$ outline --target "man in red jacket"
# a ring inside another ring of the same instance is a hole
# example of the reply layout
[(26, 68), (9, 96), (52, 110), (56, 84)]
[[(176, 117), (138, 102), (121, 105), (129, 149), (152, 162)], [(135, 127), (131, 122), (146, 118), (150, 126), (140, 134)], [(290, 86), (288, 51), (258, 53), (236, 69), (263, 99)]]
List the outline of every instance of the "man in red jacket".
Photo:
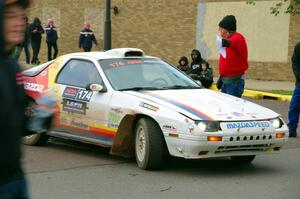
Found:
[(248, 68), (248, 54), (247, 45), (244, 36), (236, 31), (236, 21), (235, 16), (231, 15), (226, 15), (219, 23), (219, 29), (220, 35), (222, 39), (222, 45), (225, 49), (226, 53), (220, 54), (219, 61), (219, 73), (222, 78), (222, 83), (221, 92), (229, 94), (237, 97), (241, 97), (243, 93), (244, 89), (245, 81), (245, 76), (244, 78), (245, 73)]

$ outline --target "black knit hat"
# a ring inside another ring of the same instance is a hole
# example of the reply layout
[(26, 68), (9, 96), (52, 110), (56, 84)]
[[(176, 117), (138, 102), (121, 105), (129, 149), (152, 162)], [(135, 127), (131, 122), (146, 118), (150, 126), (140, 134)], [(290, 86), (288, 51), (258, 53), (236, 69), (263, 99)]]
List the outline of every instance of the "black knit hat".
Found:
[(236, 20), (234, 15), (228, 15), (224, 17), (219, 23), (219, 27), (223, 28), (229, 31), (236, 31)]

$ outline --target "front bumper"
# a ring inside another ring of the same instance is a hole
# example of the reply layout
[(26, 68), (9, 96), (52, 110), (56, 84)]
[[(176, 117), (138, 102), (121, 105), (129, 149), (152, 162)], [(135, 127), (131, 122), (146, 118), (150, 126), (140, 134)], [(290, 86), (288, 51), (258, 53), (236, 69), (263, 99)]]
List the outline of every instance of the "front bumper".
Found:
[[(177, 138), (165, 136), (168, 148), (170, 155), (178, 157), (182, 157), (188, 159), (196, 159), (216, 157), (236, 156), (255, 155), (271, 153), (277, 152), (281, 149), (283, 145), (288, 139), (288, 130), (284, 130), (278, 131), (270, 133), (270, 132), (261, 133), (227, 134), (221, 133), (207, 134), (199, 136), (187, 135), (181, 135)], [(208, 136), (222, 136), (222, 141), (216, 141), (214, 142), (208, 141)], [(276, 133), (285, 133), (284, 137), (280, 138), (276, 138)]]

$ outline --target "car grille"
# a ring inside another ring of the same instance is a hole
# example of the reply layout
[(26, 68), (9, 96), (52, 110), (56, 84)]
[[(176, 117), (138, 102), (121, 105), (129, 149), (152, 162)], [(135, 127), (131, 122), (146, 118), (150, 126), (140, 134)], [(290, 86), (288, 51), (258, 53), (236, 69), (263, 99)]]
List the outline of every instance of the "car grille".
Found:
[(254, 136), (231, 136), (228, 141), (230, 142), (241, 141), (251, 141), (266, 140), (270, 140), (275, 137), (273, 136), (275, 135), (256, 135)]
[[(271, 148), (273, 148), (273, 144), (256, 144), (254, 145), (246, 145), (228, 146), (222, 146), (218, 147), (218, 148), (215, 152), (216, 154), (220, 153), (233, 152), (240, 152), (245, 151), (243, 152), (251, 151), (262, 152), (267, 150)], [(276, 150), (275, 147), (274, 150)]]
[(279, 148), (274, 147), (274, 144), (267, 143), (261, 144), (251, 144), (251, 142), (262, 141), (267, 141), (267, 142), (275, 138), (275, 135), (271, 135), (269, 134), (267, 135), (261, 135), (241, 136), (231, 136), (226, 139), (225, 140), (226, 143), (234, 142), (235, 144), (236, 145), (222, 146), (218, 147), (218, 148), (215, 152), (216, 154), (220, 153), (237, 152), (248, 152), (252, 151), (261, 152), (266, 151), (271, 149), (275, 151), (281, 149)]

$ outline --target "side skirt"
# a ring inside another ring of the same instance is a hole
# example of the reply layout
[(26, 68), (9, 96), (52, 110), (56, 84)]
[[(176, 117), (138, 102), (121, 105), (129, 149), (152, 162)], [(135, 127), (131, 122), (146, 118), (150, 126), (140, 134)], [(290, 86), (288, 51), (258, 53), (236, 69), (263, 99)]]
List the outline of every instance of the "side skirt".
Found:
[(99, 145), (99, 146), (108, 147), (108, 148), (111, 147), (112, 143), (111, 141), (105, 141), (94, 138), (86, 137), (81, 136), (72, 134), (59, 131), (49, 131), (47, 134), (50, 136), (57, 137), (65, 139), (68, 139), (82, 142), (90, 144)]

